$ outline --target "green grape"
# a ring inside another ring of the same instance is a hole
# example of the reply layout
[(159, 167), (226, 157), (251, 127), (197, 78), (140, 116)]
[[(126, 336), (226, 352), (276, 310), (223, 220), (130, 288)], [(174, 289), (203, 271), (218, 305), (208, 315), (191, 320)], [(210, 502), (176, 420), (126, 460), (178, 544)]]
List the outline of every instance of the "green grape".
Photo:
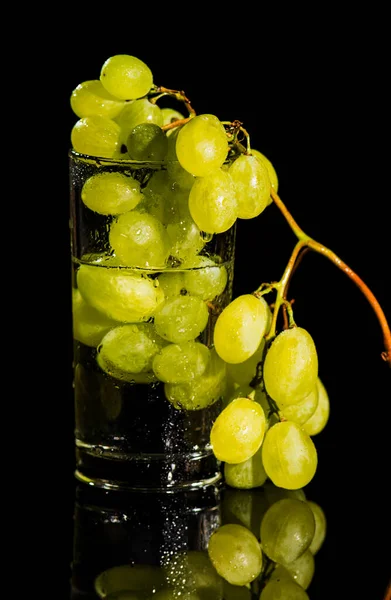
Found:
[(81, 191), (81, 198), (84, 204), (91, 210), (100, 214), (107, 215), (118, 215), (133, 209), (142, 200), (143, 196), (140, 190), (140, 183), (132, 177), (118, 172), (104, 172), (93, 175), (86, 180)]
[(284, 498), (272, 504), (265, 514), (262, 520), (260, 532), (260, 536), (263, 552), (273, 561), (286, 565), (293, 562), (299, 557), (309, 548), (315, 533), (315, 520), (312, 511), (306, 502), (291, 498)]
[(166, 397), (173, 406), (178, 409), (193, 410), (197, 410), (208, 407), (221, 398), (225, 390), (226, 382), (226, 365), (217, 354), (213, 348), (210, 352), (210, 359), (204, 372), (201, 376), (186, 384), (165, 384), (165, 393)]
[(275, 485), (288, 489), (295, 489), (302, 488), (310, 482), (315, 474), (317, 466), (317, 452), (314, 444), (309, 436), (300, 426), (290, 420), (274, 424), (266, 433), (262, 451), (262, 458), (264, 467), (268, 476)]
[(224, 600), (252, 600), (252, 596), (251, 589), (247, 586), (241, 586), (233, 585), (224, 580), (223, 589), (223, 594)]
[(250, 583), (256, 579), (260, 573), (262, 568), (262, 552), (257, 539), (247, 528), (236, 524), (227, 524), (218, 528), (212, 535), (209, 540), (208, 551), (209, 556), (216, 570), (225, 580), (234, 585), (242, 586)]
[(262, 591), (260, 596), (260, 600), (310, 600), (308, 595), (304, 589), (292, 580), (284, 578), (280, 580), (274, 579), (270, 579)]
[(226, 483), (232, 487), (242, 489), (250, 489), (261, 486), (265, 483), (267, 476), (262, 463), (262, 448), (260, 447), (253, 456), (243, 462), (236, 464), (225, 463), (224, 468), (224, 474)]
[(231, 176), (235, 186), (238, 206), (237, 211), (238, 218), (245, 219), (251, 219), (261, 214), (268, 204), (271, 186), (267, 169), (265, 165), (260, 160), (253, 156), (242, 154), (233, 162), (228, 171)]
[(74, 150), (79, 153), (98, 157), (113, 158), (115, 154), (119, 152), (121, 144), (120, 136), (121, 132), (119, 125), (114, 121), (106, 117), (94, 116), (80, 118), (73, 127), (71, 133), (71, 142)]
[(309, 549), (300, 556), (295, 560), (284, 567), (293, 580), (305, 590), (308, 588), (313, 578), (315, 569), (315, 563), (313, 555)]
[(126, 591), (140, 592), (150, 594), (154, 593), (163, 587), (165, 582), (164, 571), (159, 567), (148, 565), (133, 565), (127, 564), (110, 568), (99, 574), (95, 580), (94, 585), (95, 590), (99, 598), (105, 598), (113, 594)]
[(144, 197), (141, 203), (137, 207), (139, 211), (146, 212), (154, 216), (165, 225), (168, 223), (171, 212), (169, 208), (175, 205), (175, 201), (170, 181), (167, 172), (162, 170), (155, 171), (142, 191), (143, 191)]
[(121, 133), (121, 143), (126, 145), (131, 131), (138, 125), (148, 123), (152, 123), (162, 127), (162, 117), (160, 107), (152, 103), (146, 98), (142, 98), (126, 104), (122, 111), (115, 119), (116, 123), (119, 125)]
[(141, 123), (132, 129), (128, 137), (126, 146), (130, 157), (135, 160), (146, 161), (159, 161), (163, 160), (167, 152), (168, 142), (166, 135), (159, 126), (153, 123)]
[(260, 404), (248, 398), (236, 398), (220, 413), (213, 424), (210, 436), (210, 440), (214, 454), (218, 460), (230, 463), (239, 463), (245, 461), (254, 455), (261, 445), (265, 434), (266, 426), (266, 420), (264, 412)]
[(206, 304), (199, 298), (192, 296), (180, 296), (178, 297), (171, 297), (167, 299), (156, 309), (154, 317), (154, 322), (157, 333), (163, 338), (173, 343), (180, 343), (193, 340), (198, 337), (207, 325), (209, 313)]
[(108, 93), (99, 80), (91, 80), (80, 83), (73, 91), (70, 100), (71, 107), (74, 113), (80, 118), (92, 116), (99, 116), (111, 119), (115, 118), (121, 111), (125, 105), (124, 101), (118, 99)]
[(268, 501), (269, 506), (282, 499), (289, 498), (298, 499), (296, 500), (306, 501), (305, 493), (303, 489), (297, 489), (293, 490), (281, 488), (276, 486), (272, 481), (269, 480), (264, 483), (263, 489)]
[(312, 336), (304, 329), (296, 326), (283, 331), (277, 335), (267, 353), (264, 364), (264, 381), (268, 394), (279, 404), (286, 406), (300, 402), (311, 392), (316, 384), (318, 373), (318, 358), (316, 348)]
[[(169, 108), (163, 108), (161, 109), (163, 120), (163, 126), (166, 125), (170, 124), (178, 120), (181, 120), (185, 118), (183, 114), (176, 110)], [(168, 130), (167, 133), (168, 134), (174, 130)]]
[(258, 298), (251, 294), (244, 294), (236, 298), (227, 306), (223, 310), (218, 317), (215, 325), (214, 336), (214, 343), (216, 350), (223, 360), (228, 363), (242, 363), (251, 357), (258, 349), (262, 339), (266, 333), (269, 325), (270, 311), (269, 307), (263, 297)]
[(183, 168), (178, 161), (171, 161), (167, 163), (167, 172), (174, 187), (189, 192), (195, 181), (195, 177)]
[(238, 489), (225, 487), (222, 499), (222, 524), (230, 523), (243, 525), (253, 533), (258, 540), (260, 536), (260, 528), (263, 517), (269, 507), (264, 492), (263, 486), (251, 490), (245, 489)]
[(322, 508), (316, 503), (312, 501), (308, 501), (308, 504), (312, 511), (315, 519), (315, 533), (309, 549), (314, 556), (318, 552), (322, 545), (326, 536), (327, 523), (325, 514)]
[(152, 324), (146, 323), (132, 324), (122, 325), (112, 329), (103, 338), (98, 348), (97, 362), (101, 369), (110, 375), (118, 379), (126, 381), (133, 381), (133, 374), (150, 371), (152, 367), (152, 362), (155, 355), (164, 347), (165, 343), (156, 333)]
[(170, 243), (166, 230), (160, 221), (153, 216), (149, 214), (134, 210), (123, 214), (113, 221), (110, 227), (109, 236), (109, 242), (115, 254), (124, 266), (132, 266), (152, 268), (164, 267), (170, 253)]
[(240, 386), (249, 385), (256, 375), (257, 373), (257, 365), (262, 362), (265, 344), (264, 338), (263, 337), (256, 351), (248, 358), (244, 362), (234, 364), (232, 363), (227, 364), (227, 373), (229, 380)]
[(280, 404), (279, 406), (283, 415), (287, 420), (295, 422), (299, 425), (303, 425), (315, 412), (318, 405), (319, 395), (318, 387), (315, 383), (313, 390), (299, 403), (286, 406)]
[(330, 412), (330, 404), (328, 394), (326, 390), (324, 385), (318, 377), (316, 384), (317, 384), (319, 395), (319, 399), (317, 407), (313, 415), (303, 424), (303, 428), (306, 433), (311, 436), (316, 435), (322, 431), (326, 425), (328, 421)]
[(79, 291), (73, 288), (72, 297), (73, 335), (75, 339), (90, 347), (97, 347), (105, 334), (113, 327), (117, 326), (119, 322), (110, 319), (87, 304), (82, 297)]
[(196, 178), (189, 195), (189, 208), (191, 215), (195, 222), (201, 230), (211, 234), (217, 233), (221, 233), (230, 229), (237, 219), (237, 201), (235, 188), (231, 177), (228, 173), (219, 169), (213, 171), (208, 175)]
[[(271, 186), (277, 194), (279, 185), (278, 178), (275, 168), (271, 162), (264, 154), (257, 150), (251, 149), (252, 154), (262, 161), (265, 165), (267, 169)], [(268, 202), (268, 204), (274, 203), (272, 198), (270, 195)]]
[(148, 321), (164, 298), (164, 293), (151, 279), (133, 272), (90, 265), (80, 265), (77, 274), (77, 286), (84, 300), (91, 306), (110, 318), (122, 322), (135, 322)]
[(179, 344), (170, 344), (165, 347), (154, 357), (152, 367), (157, 378), (161, 381), (174, 384), (187, 383), (202, 375), (206, 369), (210, 359), (210, 352), (207, 346), (198, 342), (190, 341)]
[(167, 232), (170, 239), (171, 247), (171, 255), (181, 261), (191, 260), (202, 250), (206, 242), (202, 235), (198, 227), (191, 217), (188, 207), (187, 197), (178, 197), (176, 204), (175, 211), (174, 220), (167, 224)]
[(179, 296), (184, 289), (184, 272), (178, 272), (168, 271), (160, 274), (157, 279), (159, 283), (160, 288), (163, 290), (165, 298), (168, 298), (172, 296)]
[(222, 600), (223, 596), (223, 580), (215, 569), (207, 553), (203, 551), (192, 550), (185, 552), (180, 552), (166, 559), (163, 566), (165, 574), (166, 582), (174, 593), (176, 598), (183, 598), (187, 599), (189, 594), (198, 596), (199, 600)]
[(176, 142), (176, 153), (179, 161), (184, 169), (195, 176), (203, 177), (209, 175), (214, 171), (222, 166), (227, 156), (229, 147), (226, 133), (224, 127), (216, 116), (208, 114), (202, 114), (193, 118), (181, 128), (178, 134)]
[(197, 256), (186, 262), (181, 266), (186, 269), (183, 274), (183, 281), (184, 287), (189, 294), (199, 296), (205, 301), (210, 301), (222, 294), (226, 287), (228, 278), (227, 270), (224, 265), (219, 265), (210, 258), (205, 256)]
[(118, 99), (129, 100), (136, 99), (146, 95), (151, 89), (153, 82), (153, 76), (151, 71), (145, 63), (136, 57), (127, 55), (116, 55), (107, 59), (102, 66), (100, 74), (100, 80), (107, 91)]

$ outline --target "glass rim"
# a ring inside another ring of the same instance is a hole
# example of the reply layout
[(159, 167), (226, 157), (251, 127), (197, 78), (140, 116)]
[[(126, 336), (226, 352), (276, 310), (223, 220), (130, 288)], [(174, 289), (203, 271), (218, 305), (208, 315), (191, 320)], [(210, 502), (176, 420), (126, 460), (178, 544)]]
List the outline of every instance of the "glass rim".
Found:
[(98, 166), (117, 166), (141, 168), (159, 168), (166, 167), (170, 164), (179, 164), (178, 160), (163, 161), (165, 160), (158, 161), (144, 160), (144, 161), (129, 159), (125, 159), (104, 157), (85, 154), (78, 152), (71, 148), (68, 150), (68, 157), (74, 160)]

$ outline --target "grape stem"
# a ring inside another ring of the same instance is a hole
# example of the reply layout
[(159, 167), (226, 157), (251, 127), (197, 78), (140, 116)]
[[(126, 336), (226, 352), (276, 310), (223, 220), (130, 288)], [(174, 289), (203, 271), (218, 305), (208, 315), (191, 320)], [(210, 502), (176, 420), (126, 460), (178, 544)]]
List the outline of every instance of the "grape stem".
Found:
[(150, 100), (153, 104), (160, 98), (164, 96), (168, 96), (173, 97), (179, 101), (184, 103), (189, 114), (189, 117), (183, 119), (179, 119), (173, 122), (166, 125), (162, 126), (161, 130), (166, 131), (171, 129), (185, 124), (192, 118), (196, 116), (196, 112), (192, 106), (190, 100), (186, 95), (184, 91), (173, 90), (162, 86), (157, 86), (153, 88), (153, 93), (159, 94)]
[[(387, 362), (391, 368), (391, 331), (382, 308), (373, 293), (360, 277), (343, 261), (330, 249), (315, 240), (309, 236), (302, 230), (286, 207), (283, 202), (273, 188), (271, 190), (271, 197), (285, 218), (298, 240), (293, 250), (290, 258), (280, 281), (271, 285), (277, 292), (271, 325), (268, 334), (264, 337), (268, 341), (272, 340), (276, 334), (276, 330), (277, 318), (280, 307), (286, 303), (286, 294), (291, 277), (300, 259), (299, 258), (306, 248), (310, 249), (326, 257), (347, 275), (357, 286), (368, 300), (374, 311), (378, 320), (382, 330), (385, 350), (381, 354), (382, 359)], [(262, 286), (255, 291), (256, 296), (261, 290)]]

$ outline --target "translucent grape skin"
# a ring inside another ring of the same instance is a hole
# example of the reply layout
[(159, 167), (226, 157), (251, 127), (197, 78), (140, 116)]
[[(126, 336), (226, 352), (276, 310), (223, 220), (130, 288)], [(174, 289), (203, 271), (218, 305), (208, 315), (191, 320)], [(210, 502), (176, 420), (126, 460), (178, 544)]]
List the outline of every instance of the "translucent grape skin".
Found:
[(72, 298), (72, 310), (73, 332), (74, 339), (79, 341), (88, 346), (96, 348), (106, 333), (113, 327), (118, 325), (118, 322), (108, 318), (103, 314), (93, 308), (86, 303), (77, 289), (73, 289)]
[(181, 266), (185, 269), (183, 272), (183, 287), (189, 294), (199, 296), (205, 301), (210, 301), (223, 293), (227, 284), (228, 276), (225, 265), (219, 265), (209, 257), (203, 256), (197, 256), (186, 262)]
[(167, 153), (168, 145), (168, 141), (166, 135), (159, 126), (153, 123), (141, 123), (132, 129), (128, 137), (126, 144), (129, 156), (134, 160), (145, 161), (162, 161)]
[(94, 583), (94, 588), (99, 598), (112, 597), (113, 594), (119, 593), (124, 590), (147, 594), (152, 594), (163, 587), (165, 583), (164, 572), (160, 567), (150, 565), (138, 564), (136, 565), (126, 564), (112, 567), (104, 571), (97, 576)]
[(210, 352), (207, 346), (198, 342), (191, 341), (180, 344), (170, 344), (165, 347), (154, 357), (152, 367), (155, 374), (158, 379), (166, 383), (178, 384), (187, 383), (202, 375), (205, 371), (208, 365), (210, 358)]
[(254, 455), (245, 461), (240, 463), (234, 464), (224, 463), (224, 476), (226, 484), (234, 488), (243, 489), (252, 489), (261, 486), (265, 483), (267, 476), (262, 463), (262, 448), (260, 447)]
[(303, 424), (303, 428), (306, 433), (312, 437), (312, 436), (316, 435), (322, 431), (326, 425), (328, 421), (330, 412), (330, 406), (329, 397), (326, 388), (318, 376), (317, 384), (319, 395), (319, 399), (317, 407), (315, 411), (311, 417)]
[(296, 404), (305, 398), (315, 387), (318, 374), (318, 358), (314, 340), (305, 328), (295, 327), (283, 331), (277, 335), (267, 353), (264, 364), (264, 381), (268, 394), (279, 404), (287, 405)]
[(205, 177), (221, 167), (227, 157), (228, 151), (228, 142), (226, 133), (224, 127), (216, 116), (208, 114), (202, 114), (193, 118), (180, 129), (176, 143), (176, 151), (177, 157), (182, 167), (194, 176)]
[(117, 98), (125, 100), (131, 100), (143, 97), (150, 91), (153, 83), (153, 76), (151, 71), (145, 63), (136, 57), (128, 55), (115, 55), (107, 59), (102, 66), (100, 74), (100, 80), (105, 89), (111, 94)]
[(280, 580), (272, 579), (269, 580), (263, 589), (260, 596), (260, 600), (310, 600), (308, 595), (302, 587), (292, 580), (286, 579), (285, 578)]
[(213, 424), (210, 436), (210, 440), (213, 452), (218, 460), (228, 463), (240, 463), (245, 461), (252, 457), (260, 447), (264, 438), (266, 427), (266, 420), (264, 412), (260, 404), (248, 398), (237, 398), (232, 401), (218, 416)]
[(281, 412), (285, 419), (295, 422), (299, 425), (303, 425), (315, 412), (319, 401), (319, 396), (318, 385), (316, 384), (312, 391), (300, 402), (296, 404), (292, 404), (285, 407), (279, 403), (279, 405)]
[(165, 266), (170, 253), (170, 241), (166, 230), (160, 221), (153, 216), (136, 210), (132, 210), (119, 216), (110, 226), (109, 237), (110, 245), (115, 254), (124, 266), (135, 266), (143, 268), (157, 268)]
[(74, 113), (80, 118), (91, 116), (99, 116), (111, 119), (115, 118), (121, 111), (125, 105), (124, 101), (118, 99), (108, 93), (99, 80), (91, 80), (80, 83), (73, 91), (70, 100), (71, 107)]
[(81, 191), (81, 198), (84, 204), (91, 210), (100, 214), (107, 215), (118, 215), (133, 209), (142, 200), (143, 196), (140, 190), (140, 183), (132, 177), (118, 172), (104, 172), (93, 175), (86, 180)]
[(291, 563), (301, 556), (309, 547), (313, 539), (315, 531), (315, 521), (314, 516), (307, 502), (291, 498), (285, 498), (274, 503), (266, 512), (262, 520), (260, 531), (260, 537), (263, 551), (271, 560), (284, 565)]
[[(271, 186), (277, 194), (278, 191), (279, 183), (277, 174), (275, 169), (272, 163), (264, 154), (259, 151), (252, 148), (250, 152), (264, 163), (267, 169)], [(274, 203), (272, 197), (270, 196), (268, 202), (268, 204)]]
[(232, 383), (240, 386), (249, 385), (253, 379), (255, 377), (258, 363), (262, 361), (265, 343), (264, 339), (262, 339), (256, 351), (246, 360), (240, 363), (231, 363), (227, 364), (227, 374), (229, 379)]
[(208, 551), (209, 556), (216, 570), (225, 580), (234, 585), (240, 586), (248, 584), (255, 580), (261, 572), (262, 566), (262, 553), (257, 538), (245, 527), (235, 524), (227, 524), (218, 528), (212, 535), (209, 540)]
[(309, 548), (305, 552), (294, 561), (290, 563), (285, 565), (286, 569), (291, 576), (293, 580), (305, 590), (308, 588), (313, 578), (315, 570), (315, 562), (314, 557)]
[(327, 524), (325, 513), (320, 505), (312, 501), (308, 501), (308, 504), (312, 511), (314, 515), (315, 521), (315, 533), (309, 549), (313, 555), (316, 555), (322, 545), (324, 541), (326, 536)]
[(126, 145), (130, 134), (135, 127), (140, 124), (151, 123), (161, 126), (163, 121), (160, 107), (156, 104), (151, 103), (147, 98), (142, 98), (129, 103), (127, 103), (119, 115), (115, 118), (115, 122), (120, 126), (120, 143)]
[(73, 149), (79, 153), (98, 157), (113, 158), (120, 150), (121, 141), (120, 137), (121, 131), (119, 125), (114, 121), (106, 117), (96, 116), (90, 116), (78, 120), (73, 127), (71, 133), (71, 141)]
[(237, 201), (235, 188), (231, 176), (226, 172), (218, 169), (205, 176), (196, 178), (189, 195), (189, 206), (190, 214), (201, 231), (212, 234), (218, 233), (222, 233), (234, 225), (237, 218)]
[(263, 298), (257, 298), (251, 294), (244, 294), (239, 296), (223, 309), (216, 322), (214, 332), (214, 344), (217, 352), (225, 362), (235, 364), (244, 362), (252, 356), (258, 349), (262, 339), (267, 331), (270, 315), (270, 310), (266, 302)]
[(277, 486), (292, 490), (301, 488), (307, 485), (312, 479), (315, 474), (317, 466), (317, 452), (314, 444), (309, 436), (300, 426), (293, 422), (289, 421), (285, 421), (274, 424), (266, 433), (262, 449), (262, 459), (265, 470), (272, 482)]
[(209, 315), (206, 304), (199, 298), (192, 296), (180, 296), (166, 299), (155, 311), (154, 320), (155, 329), (160, 336), (173, 343), (180, 343), (196, 339), (206, 327)]
[(228, 171), (231, 176), (235, 186), (238, 206), (237, 211), (238, 218), (245, 219), (250, 219), (254, 218), (263, 212), (269, 202), (271, 184), (266, 166), (257, 157), (243, 154), (235, 159)]

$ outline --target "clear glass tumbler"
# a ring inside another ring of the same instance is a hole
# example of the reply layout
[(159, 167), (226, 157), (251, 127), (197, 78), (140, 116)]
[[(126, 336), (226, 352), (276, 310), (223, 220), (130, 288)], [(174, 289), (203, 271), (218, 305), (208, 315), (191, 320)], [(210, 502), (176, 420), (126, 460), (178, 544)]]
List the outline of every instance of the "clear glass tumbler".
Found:
[(225, 365), (213, 349), (213, 330), (218, 313), (231, 301), (235, 245), (235, 226), (223, 233), (212, 235), (201, 232), (191, 218), (188, 209), (189, 182), (177, 164), (139, 162), (96, 158), (70, 151), (70, 191), (74, 356), (74, 374), (76, 477), (95, 485), (110, 488), (158, 489), (195, 487), (214, 482), (220, 477), (219, 465), (212, 452), (209, 441), (211, 427), (221, 409), (226, 382)]

